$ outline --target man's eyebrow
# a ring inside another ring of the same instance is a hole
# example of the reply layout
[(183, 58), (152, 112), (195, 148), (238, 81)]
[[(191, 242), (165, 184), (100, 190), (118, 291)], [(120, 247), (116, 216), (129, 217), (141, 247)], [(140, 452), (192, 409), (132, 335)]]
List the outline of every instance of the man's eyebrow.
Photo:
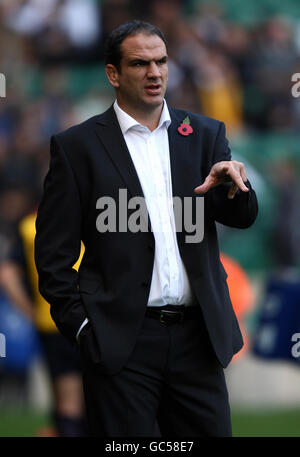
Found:
[(138, 58), (131, 59), (129, 60), (129, 64), (134, 64), (138, 63), (143, 64), (148, 64), (153, 60), (157, 62), (166, 62), (168, 57), (166, 56), (168, 55), (164, 55), (163, 57), (157, 59), (153, 59), (149, 60)]
[(164, 56), (157, 60), (157, 61), (162, 62), (166, 62), (168, 60), (168, 56), (166, 55), (164, 55)]
[(130, 64), (139, 63), (149, 63), (149, 61), (144, 59), (139, 58), (135, 58), (130, 60), (129, 61)]

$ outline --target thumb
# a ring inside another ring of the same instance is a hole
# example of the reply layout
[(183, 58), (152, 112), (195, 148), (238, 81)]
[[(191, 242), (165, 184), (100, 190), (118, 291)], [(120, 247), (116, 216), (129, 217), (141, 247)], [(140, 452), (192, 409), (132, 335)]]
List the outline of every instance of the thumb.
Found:
[(207, 176), (205, 180), (202, 185), (199, 186), (194, 189), (194, 192), (198, 194), (203, 194), (207, 192), (212, 186), (213, 188), (213, 182), (210, 176), (211, 175)]

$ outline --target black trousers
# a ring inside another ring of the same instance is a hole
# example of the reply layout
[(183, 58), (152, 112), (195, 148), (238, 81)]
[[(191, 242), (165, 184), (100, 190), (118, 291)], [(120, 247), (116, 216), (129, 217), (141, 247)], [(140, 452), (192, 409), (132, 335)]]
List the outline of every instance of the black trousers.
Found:
[(81, 350), (83, 369), (83, 379), (87, 413), (92, 436), (117, 437), (149, 437), (158, 436), (176, 437), (231, 436), (231, 423), (228, 396), (223, 369), (215, 355), (200, 311), (199, 317), (179, 323), (164, 324), (151, 317), (145, 317), (136, 345), (126, 364), (118, 374), (111, 376), (102, 374), (94, 363), (88, 360)]

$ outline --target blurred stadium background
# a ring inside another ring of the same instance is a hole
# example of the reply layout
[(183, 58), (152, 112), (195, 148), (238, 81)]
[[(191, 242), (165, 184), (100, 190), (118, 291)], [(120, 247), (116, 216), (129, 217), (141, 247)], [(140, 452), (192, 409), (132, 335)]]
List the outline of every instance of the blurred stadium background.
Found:
[[(260, 212), (256, 224), (246, 231), (219, 229), (220, 242), (231, 294), (246, 341), (245, 348), (226, 370), (232, 410), (234, 436), (300, 436), (300, 360), (296, 345), (298, 332), (300, 337), (300, 194), (299, 190), (300, 162), (300, 99), (292, 95), (292, 75), (300, 71), (300, 4), (298, 0), (207, 1), (193, 0), (149, 0), (145, 3), (134, 0), (0, 0), (0, 71), (6, 78), (6, 96), (0, 99), (0, 263), (4, 260), (14, 241), (21, 219), (38, 205), (49, 158), (48, 144), (51, 135), (104, 110), (112, 103), (114, 94), (106, 80), (103, 61), (103, 44), (106, 36), (117, 25), (131, 19), (144, 19), (160, 27), (169, 41), (169, 84), (166, 98), (170, 105), (205, 114), (225, 122), (234, 158), (244, 162), (259, 199)], [(0, 291), (0, 331), (6, 338), (6, 346), (0, 355), (0, 436), (47, 436), (52, 400), (48, 377), (35, 328), (10, 301), (1, 286)]]

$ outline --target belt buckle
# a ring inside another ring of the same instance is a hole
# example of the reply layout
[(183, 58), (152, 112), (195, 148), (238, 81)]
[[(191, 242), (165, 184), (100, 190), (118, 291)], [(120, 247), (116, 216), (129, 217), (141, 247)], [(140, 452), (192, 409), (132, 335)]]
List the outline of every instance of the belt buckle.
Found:
[(160, 322), (164, 324), (168, 324), (168, 320), (164, 320), (168, 317), (166, 316), (176, 316), (174, 315), (180, 316), (178, 320), (175, 321), (178, 322), (183, 322), (184, 316), (184, 312), (182, 311), (161, 310), (160, 310)]

